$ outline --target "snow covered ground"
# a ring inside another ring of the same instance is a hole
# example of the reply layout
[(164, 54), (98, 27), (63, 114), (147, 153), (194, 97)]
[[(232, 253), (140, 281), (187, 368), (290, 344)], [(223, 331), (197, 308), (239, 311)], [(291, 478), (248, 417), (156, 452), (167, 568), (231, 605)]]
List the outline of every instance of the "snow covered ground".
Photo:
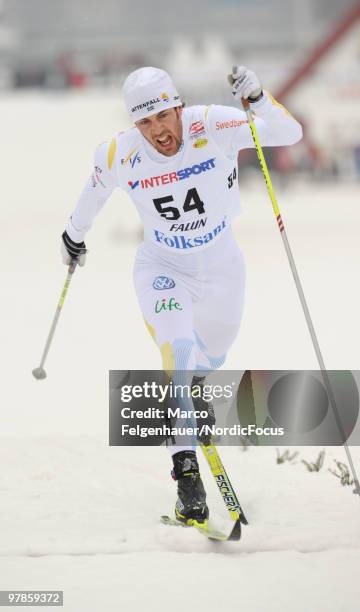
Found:
[[(277, 610), (355, 611), (360, 591), (358, 579), (360, 539), (359, 518), (359, 500), (350, 487), (342, 487), (334, 476), (327, 471), (335, 458), (344, 460), (344, 449), (328, 449), (323, 471), (310, 474), (302, 463), (277, 465), (275, 448), (251, 449), (245, 452), (235, 447), (220, 450), (250, 522), (244, 529), (241, 543), (210, 543), (196, 532), (163, 526), (158, 521), (159, 513), (172, 513), (176, 485), (169, 477), (166, 449), (108, 448), (101, 438), (49, 437), (40, 439), (2, 439), (0, 457), (3, 468), (0, 485), (2, 503), (0, 513), (3, 534), (0, 546), (0, 583), (2, 589), (63, 589), (65, 609), (73, 612), (122, 609), (141, 610), (150, 604), (157, 610), (182, 610), (195, 607), (200, 610), (217, 610), (222, 607), (238, 607), (248, 611)], [(200, 456), (202, 471), (212, 512), (220, 521), (226, 518), (219, 495)], [(299, 457), (315, 461), (319, 449), (302, 448)], [(360, 454), (356, 448), (356, 459), (359, 464)]]
[[(302, 448), (296, 464), (275, 465), (276, 449), (221, 448), (221, 453), (249, 519), (240, 544), (209, 544), (199, 534), (158, 525), (158, 515), (172, 510), (176, 489), (169, 476), (169, 457), (164, 449), (107, 448), (108, 409), (107, 370), (160, 367), (160, 358), (145, 329), (132, 286), (132, 260), (140, 237), (137, 216), (126, 196), (114, 193), (87, 240), (90, 251), (86, 268), (76, 271), (47, 364), (48, 378), (40, 383), (31, 378), (31, 369), (37, 365), (66, 273), (59, 256), (59, 237), (91, 167), (93, 147), (127, 125), (118, 95), (90, 94), (41, 96), (32, 92), (25, 96), (8, 96), (0, 99), (2, 126), (1, 166), (2, 170), (2, 293), (0, 327), (3, 378), (1, 399), (0, 490), (1, 502), (0, 589), (64, 589), (64, 609), (68, 612), (127, 609), (138, 610), (151, 606), (160, 611), (193, 608), (211, 610), (233, 606), (249, 611), (354, 611), (359, 600), (360, 499), (328, 472), (335, 458), (345, 461), (344, 449), (327, 449), (324, 469), (318, 474), (309, 474), (299, 459), (315, 460), (319, 449)], [(359, 356), (359, 185), (312, 185), (294, 181), (287, 189), (274, 182), (280, 206), (327, 366), (336, 369), (360, 369)], [(243, 214), (235, 223), (236, 234), (246, 256), (248, 275), (245, 314), (240, 334), (229, 354), (228, 369), (318, 368), (260, 172), (242, 192)], [(224, 518), (221, 502), (202, 462), (212, 513)], [(355, 464), (360, 471), (360, 449), (353, 448)]]

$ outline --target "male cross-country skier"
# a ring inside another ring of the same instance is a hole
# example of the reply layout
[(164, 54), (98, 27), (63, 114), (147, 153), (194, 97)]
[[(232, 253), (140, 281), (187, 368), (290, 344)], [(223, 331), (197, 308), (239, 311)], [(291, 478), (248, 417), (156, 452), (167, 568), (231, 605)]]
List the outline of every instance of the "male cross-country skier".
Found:
[[(80, 266), (85, 264), (86, 250), (84, 239), (96, 215), (115, 188), (119, 187), (129, 195), (136, 207), (144, 225), (144, 240), (137, 251), (134, 269), (135, 290), (148, 329), (161, 351), (163, 370), (171, 373), (172, 382), (186, 385), (185, 372), (209, 372), (224, 364), (226, 354), (238, 333), (243, 307), (245, 275), (243, 258), (232, 232), (231, 220), (239, 211), (239, 193), (237, 174), (237, 157), (240, 150), (254, 146), (244, 110), (229, 106), (201, 105), (185, 108), (175, 85), (165, 71), (150, 66), (133, 71), (126, 79), (123, 88), (123, 96), (134, 126), (97, 147), (94, 168), (62, 236), (62, 254), (65, 265), (75, 258)], [(302, 128), (288, 111), (264, 91), (255, 73), (242, 66), (232, 69), (232, 93), (239, 107), (243, 98), (250, 103), (261, 144), (265, 146), (281, 146), (294, 144), (302, 138)], [(176, 517), (184, 523), (193, 518), (202, 523), (209, 513), (194, 446), (173, 439), (170, 446), (173, 462), (173, 475), (178, 484), (178, 497), (175, 508)], [(204, 383), (199, 376), (195, 382)], [(209, 423), (212, 417), (209, 405)]]

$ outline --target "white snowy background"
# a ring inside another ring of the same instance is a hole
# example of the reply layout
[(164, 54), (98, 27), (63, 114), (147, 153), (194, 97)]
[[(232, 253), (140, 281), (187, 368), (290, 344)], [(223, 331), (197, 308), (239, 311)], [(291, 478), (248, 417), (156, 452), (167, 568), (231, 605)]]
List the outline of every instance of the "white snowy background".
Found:
[[(308, 473), (299, 459), (315, 460), (320, 449), (302, 448), (295, 464), (276, 465), (274, 448), (254, 449), (220, 448), (221, 455), (250, 522), (240, 543), (212, 544), (193, 531), (168, 528), (159, 524), (158, 515), (172, 512), (175, 496), (167, 451), (161, 448), (108, 448), (108, 369), (160, 369), (160, 357), (145, 328), (132, 285), (132, 261), (141, 235), (136, 213), (128, 197), (117, 191), (103, 210), (87, 240), (89, 252), (86, 268), (76, 270), (46, 366), (48, 378), (40, 383), (32, 378), (31, 369), (37, 367), (66, 273), (59, 256), (59, 237), (91, 169), (94, 147), (128, 124), (118, 93), (30, 94), (0, 97), (2, 202), (0, 327), (2, 370), (0, 467), (0, 589), (63, 589), (66, 612), (83, 612), (154, 609), (158, 611), (240, 609), (247, 611), (355, 611), (359, 603), (360, 499), (328, 472), (335, 458), (346, 462), (343, 448), (326, 449), (325, 465), (319, 473)], [(359, 201), (359, 184), (316, 184), (295, 179), (286, 187), (274, 180), (283, 218), (328, 369), (360, 369), (359, 356)], [(226, 368), (287, 369), (318, 367), (260, 170), (242, 191), (243, 213), (235, 223), (236, 235), (246, 257), (248, 274), (245, 312), (241, 331), (229, 354)], [(200, 456), (201, 467), (213, 515), (226, 519), (217, 491)], [(354, 462), (360, 471), (360, 451), (353, 447)]]

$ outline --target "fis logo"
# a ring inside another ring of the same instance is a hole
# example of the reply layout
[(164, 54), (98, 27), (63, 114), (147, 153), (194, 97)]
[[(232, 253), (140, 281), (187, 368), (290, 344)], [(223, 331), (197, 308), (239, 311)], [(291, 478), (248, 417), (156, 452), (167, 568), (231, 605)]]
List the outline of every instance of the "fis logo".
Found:
[(161, 94), (161, 100), (166, 103), (169, 102), (169, 95), (165, 92)]
[(128, 155), (125, 159), (121, 159), (121, 165), (126, 165), (129, 161), (131, 166), (134, 169), (134, 165), (141, 162), (141, 159), (140, 152), (135, 149), (133, 149)]
[(138, 152), (132, 157), (130, 157), (130, 163), (132, 168), (134, 167), (135, 163), (140, 163), (141, 161), (140, 153)]
[(157, 290), (166, 290), (171, 289), (175, 287), (175, 281), (171, 278), (164, 276), (159, 276), (154, 279), (153, 286), (153, 288)]

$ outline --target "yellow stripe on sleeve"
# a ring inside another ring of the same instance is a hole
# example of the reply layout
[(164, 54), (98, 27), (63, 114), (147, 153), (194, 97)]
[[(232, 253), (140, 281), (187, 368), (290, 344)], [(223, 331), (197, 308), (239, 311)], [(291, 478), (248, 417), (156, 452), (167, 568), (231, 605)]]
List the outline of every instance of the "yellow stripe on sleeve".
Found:
[(108, 153), (108, 166), (109, 170), (111, 169), (113, 164), (117, 148), (117, 142), (115, 138), (113, 138), (109, 146)]
[(280, 103), (275, 99), (269, 91), (266, 91), (267, 94), (272, 103), (280, 108), (290, 116), (292, 117), (291, 113)]
[(132, 155), (136, 152), (137, 148), (133, 148), (135, 149), (132, 149), (126, 158), (123, 162), (124, 165), (129, 161)]

